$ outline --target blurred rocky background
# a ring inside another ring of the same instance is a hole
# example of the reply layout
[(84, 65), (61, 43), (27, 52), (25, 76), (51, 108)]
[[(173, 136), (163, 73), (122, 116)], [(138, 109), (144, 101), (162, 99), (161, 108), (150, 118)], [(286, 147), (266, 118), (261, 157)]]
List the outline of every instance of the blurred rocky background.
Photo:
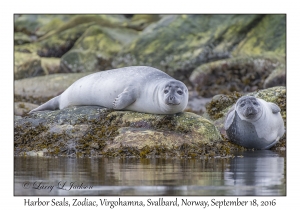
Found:
[(15, 106), (27, 111), (24, 107), (32, 108), (32, 104), (27, 103), (40, 104), (64, 91), (69, 85), (82, 76), (93, 72), (133, 65), (146, 65), (161, 69), (173, 77), (184, 82), (190, 88), (190, 100), (187, 110), (201, 115), (205, 110), (205, 104), (210, 101), (213, 96), (220, 94), (229, 94), (235, 91), (245, 93), (251, 92), (275, 86), (285, 86), (286, 70), (285, 62), (286, 54), (286, 16), (274, 14), (270, 15), (257, 14), (253, 15), (153, 15), (142, 14), (134, 15), (129, 14), (121, 15), (46, 15), (27, 15), (15, 15), (14, 28), (14, 56), (15, 102), (25, 102), (24, 106), (19, 104)]

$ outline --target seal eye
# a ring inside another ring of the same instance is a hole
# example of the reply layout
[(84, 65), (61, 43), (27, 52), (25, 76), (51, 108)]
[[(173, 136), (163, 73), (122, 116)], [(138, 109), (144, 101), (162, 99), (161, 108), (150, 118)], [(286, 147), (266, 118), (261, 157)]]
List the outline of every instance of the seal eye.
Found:
[(176, 92), (180, 95), (181, 95), (184, 93), (180, 90)]
[(239, 106), (243, 107), (245, 106), (245, 105), (244, 103)]
[(258, 105), (258, 103), (257, 102), (253, 102), (254, 105)]
[(164, 92), (166, 95), (169, 91), (168, 90), (164, 90)]

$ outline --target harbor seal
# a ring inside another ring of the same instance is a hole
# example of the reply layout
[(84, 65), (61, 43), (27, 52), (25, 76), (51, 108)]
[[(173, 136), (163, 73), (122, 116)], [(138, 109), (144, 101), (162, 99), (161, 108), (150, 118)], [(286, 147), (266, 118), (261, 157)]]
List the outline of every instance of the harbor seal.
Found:
[(280, 108), (276, 104), (269, 102), (263, 100), (252, 96), (242, 96), (236, 103), (229, 111), (226, 118), (224, 127), (226, 131), (227, 135), (231, 141), (239, 145), (247, 148), (262, 149), (268, 149), (275, 145), (285, 132), (283, 119), (280, 113)]
[(176, 80), (160, 70), (151, 67), (143, 66), (133, 66), (131, 67), (127, 67), (99, 72), (88, 75), (76, 81), (60, 95), (55, 97), (47, 102), (29, 112), (31, 113), (36, 111), (62, 109), (69, 106), (76, 105), (95, 105), (113, 109), (116, 110), (126, 110), (156, 114), (174, 114), (183, 111), (187, 105), (188, 101), (188, 90), (183, 82)]

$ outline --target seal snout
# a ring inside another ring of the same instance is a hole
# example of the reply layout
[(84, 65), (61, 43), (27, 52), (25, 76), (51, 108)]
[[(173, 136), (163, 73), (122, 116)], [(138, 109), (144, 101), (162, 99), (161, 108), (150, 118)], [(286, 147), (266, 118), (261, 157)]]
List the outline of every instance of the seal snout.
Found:
[(170, 95), (167, 100), (166, 103), (169, 105), (179, 105), (180, 104), (180, 100), (178, 100), (175, 96), (171, 95)]
[(254, 107), (250, 106), (248, 106), (245, 112), (245, 116), (249, 118), (250, 118), (256, 115), (258, 112)]

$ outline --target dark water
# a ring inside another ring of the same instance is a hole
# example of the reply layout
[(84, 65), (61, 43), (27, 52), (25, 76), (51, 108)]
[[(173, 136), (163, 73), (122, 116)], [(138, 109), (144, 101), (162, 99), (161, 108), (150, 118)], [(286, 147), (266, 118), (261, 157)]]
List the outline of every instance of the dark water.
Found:
[(189, 159), (144, 159), (126, 158), (122, 159), (112, 158), (57, 158), (35, 157), (15, 157), (14, 164), (14, 194), (17, 195), (179, 195), (276, 195), (286, 195), (286, 165), (285, 152), (278, 153), (271, 151), (250, 151), (238, 154), (244, 157), (236, 157), (232, 159), (213, 159), (209, 160)]

